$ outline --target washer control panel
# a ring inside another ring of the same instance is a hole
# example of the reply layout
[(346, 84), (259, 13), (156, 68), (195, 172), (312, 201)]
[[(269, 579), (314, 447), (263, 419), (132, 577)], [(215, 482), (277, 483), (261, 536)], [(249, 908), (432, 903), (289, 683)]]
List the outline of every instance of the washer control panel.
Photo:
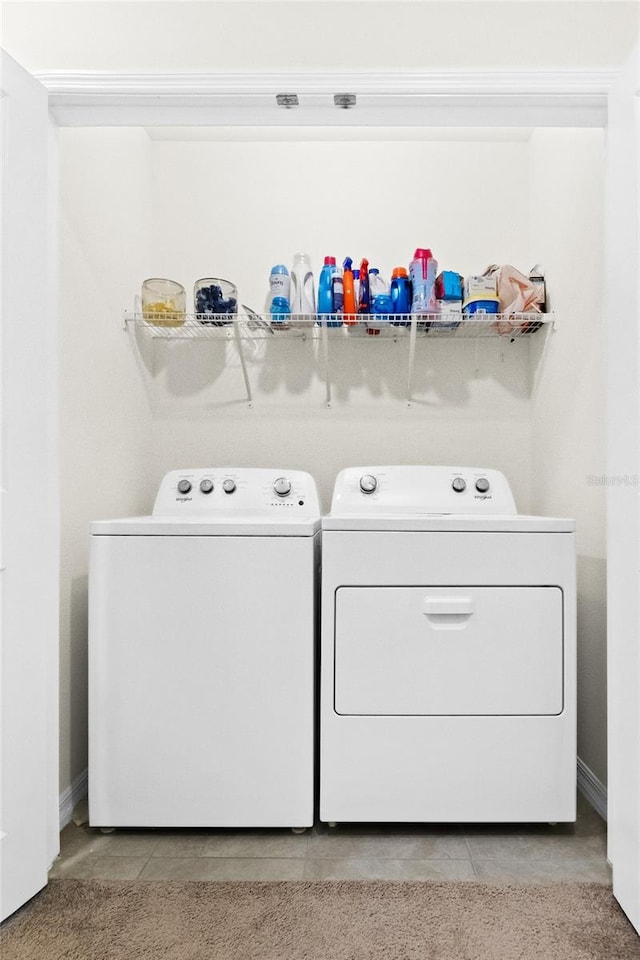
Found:
[(298, 515), (302, 517), (320, 515), (319, 498), (314, 480), (308, 473), (298, 470), (246, 468), (199, 468), (171, 471), (162, 479), (152, 512), (156, 516), (177, 517), (271, 517)]
[(431, 466), (366, 466), (346, 469), (338, 475), (334, 489), (331, 510), (331, 515), (364, 515), (485, 514), (516, 515), (517, 509), (508, 482), (502, 472), (487, 468)]

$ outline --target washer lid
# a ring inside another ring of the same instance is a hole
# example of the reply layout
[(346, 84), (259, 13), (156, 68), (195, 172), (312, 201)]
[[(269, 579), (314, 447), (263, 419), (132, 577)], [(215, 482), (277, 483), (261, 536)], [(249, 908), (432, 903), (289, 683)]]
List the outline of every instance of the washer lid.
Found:
[(535, 533), (570, 533), (576, 530), (575, 520), (566, 518), (555, 518), (520, 515), (471, 515), (447, 514), (382, 515), (369, 516), (355, 515), (330, 515), (322, 519), (322, 530), (327, 531), (336, 530), (360, 532), (369, 531), (444, 532), (474, 532)]
[(217, 536), (234, 537), (312, 537), (320, 528), (320, 518), (281, 516), (266, 519), (255, 517), (220, 517), (213, 519), (198, 517), (191, 518), (156, 516), (139, 517), (98, 521), (93, 521), (90, 525), (91, 536), (176, 536), (213, 537)]

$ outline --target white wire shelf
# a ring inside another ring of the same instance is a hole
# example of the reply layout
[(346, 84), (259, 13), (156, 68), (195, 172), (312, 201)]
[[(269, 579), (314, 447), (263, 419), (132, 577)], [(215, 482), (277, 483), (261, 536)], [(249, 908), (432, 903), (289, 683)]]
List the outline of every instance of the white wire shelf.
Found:
[[(531, 337), (541, 330), (545, 331), (541, 358), (546, 354), (549, 339), (547, 335), (555, 329), (555, 314), (525, 313), (461, 316), (425, 315), (391, 315), (388, 321), (379, 317), (364, 319), (355, 316), (338, 323), (329, 317), (312, 315), (287, 318), (287, 323), (274, 322), (269, 314), (258, 314), (251, 311), (233, 315), (213, 315), (181, 314), (169, 319), (162, 315), (153, 319), (141, 313), (124, 313), (124, 329), (146, 340), (170, 342), (205, 341), (233, 342), (239, 358), (249, 406), (253, 405), (253, 394), (247, 358), (251, 351), (247, 341), (276, 343), (294, 339), (316, 341), (321, 355), (327, 407), (332, 404), (331, 358), (349, 340), (406, 342), (407, 346), (407, 403), (412, 404), (417, 341), (422, 340), (451, 339), (475, 341), (477, 354), (480, 341), (492, 340), (506, 344)], [(379, 331), (371, 334), (367, 323), (375, 323)]]
[(463, 316), (459, 319), (451, 316), (431, 315), (417, 317), (412, 315), (392, 315), (388, 321), (372, 317), (368, 320), (380, 328), (373, 332), (367, 328), (367, 320), (358, 317), (337, 323), (323, 316), (296, 316), (283, 323), (274, 322), (269, 314), (259, 314), (251, 312), (233, 315), (209, 315), (185, 314), (167, 323), (163, 317), (151, 319), (141, 313), (125, 313), (124, 328), (137, 328), (149, 338), (167, 340), (255, 340), (276, 338), (309, 339), (322, 339), (327, 336), (334, 340), (357, 338), (372, 341), (409, 339), (412, 335), (419, 339), (428, 338), (474, 339), (479, 338), (504, 338), (512, 340), (530, 336), (545, 326), (554, 325), (554, 314), (524, 313)]

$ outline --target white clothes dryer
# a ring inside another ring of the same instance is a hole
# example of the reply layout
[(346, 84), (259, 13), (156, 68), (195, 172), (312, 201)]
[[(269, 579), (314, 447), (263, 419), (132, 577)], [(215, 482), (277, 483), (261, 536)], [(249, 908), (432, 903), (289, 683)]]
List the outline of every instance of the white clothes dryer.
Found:
[(320, 508), (315, 484), (309, 473), (287, 470), (213, 468), (172, 471), (162, 479), (152, 516), (93, 522), (90, 531), (89, 700), (89, 821), (94, 826), (219, 827), (309, 827), (314, 820), (314, 687), (316, 596), (320, 541)]
[(575, 821), (576, 787), (576, 632), (575, 521), (518, 515), (506, 478), (496, 470), (423, 466), (355, 467), (341, 472), (336, 481), (330, 515), (323, 519), (323, 572), (322, 576), (320, 818), (324, 821), (405, 822)]

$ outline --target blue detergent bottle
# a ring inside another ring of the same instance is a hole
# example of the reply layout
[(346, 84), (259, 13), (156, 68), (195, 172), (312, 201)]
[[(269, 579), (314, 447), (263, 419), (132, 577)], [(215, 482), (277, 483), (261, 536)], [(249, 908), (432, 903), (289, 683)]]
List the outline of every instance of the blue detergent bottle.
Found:
[(318, 289), (318, 321), (321, 325), (324, 321), (328, 327), (342, 326), (342, 320), (337, 320), (334, 305), (334, 277), (337, 273), (336, 262), (335, 257), (325, 256), (324, 260), (324, 264), (321, 270)]
[(393, 305), (393, 314), (397, 317), (391, 321), (394, 326), (410, 326), (410, 318), (412, 297), (411, 290), (411, 284), (406, 267), (394, 267), (392, 274), (390, 293)]

